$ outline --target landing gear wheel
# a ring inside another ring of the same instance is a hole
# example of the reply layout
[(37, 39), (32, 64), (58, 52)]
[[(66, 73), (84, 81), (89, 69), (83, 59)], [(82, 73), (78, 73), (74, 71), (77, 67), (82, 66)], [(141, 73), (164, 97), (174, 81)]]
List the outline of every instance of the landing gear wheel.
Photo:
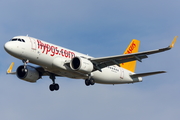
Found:
[(51, 84), (49, 87), (50, 91), (54, 91), (55, 89), (54, 88), (54, 84)]
[(89, 80), (91, 85), (94, 85), (95, 83), (93, 79)]
[(90, 79), (86, 79), (85, 82), (86, 87), (87, 86), (96, 84), (95, 83), (93, 79), (88, 80)]
[(28, 71), (27, 68), (25, 68), (21, 70), (23, 71), (21, 72), (25, 72), (26, 73)]
[(85, 82), (86, 86), (89, 86), (90, 84), (90, 80), (86, 79)]
[(59, 90), (59, 85), (57, 84), (51, 84), (49, 87), (50, 91), (52, 91), (57, 90), (55, 91)]
[(58, 84), (54, 84), (54, 88), (56, 91), (59, 90), (59, 85)]
[(55, 76), (56, 75), (52, 74), (51, 73), (50, 78), (52, 81), (54, 83), (49, 86), (50, 91), (52, 91), (57, 90), (55, 91), (59, 90), (59, 86), (56, 82), (55, 84)]

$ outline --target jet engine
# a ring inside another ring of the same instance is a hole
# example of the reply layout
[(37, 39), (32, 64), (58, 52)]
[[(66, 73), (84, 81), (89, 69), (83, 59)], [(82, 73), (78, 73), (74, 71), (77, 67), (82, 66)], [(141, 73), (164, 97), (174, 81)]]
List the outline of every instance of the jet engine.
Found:
[(70, 65), (71, 69), (77, 71), (84, 73), (87, 73), (85, 74), (90, 73), (92, 72), (94, 67), (93, 66), (92, 62), (85, 58), (79, 57), (75, 57), (71, 60)]
[(40, 77), (39, 73), (34, 67), (27, 65), (25, 69), (23, 65), (22, 65), (18, 67), (16, 71), (16, 74), (18, 78), (29, 82), (36, 82)]

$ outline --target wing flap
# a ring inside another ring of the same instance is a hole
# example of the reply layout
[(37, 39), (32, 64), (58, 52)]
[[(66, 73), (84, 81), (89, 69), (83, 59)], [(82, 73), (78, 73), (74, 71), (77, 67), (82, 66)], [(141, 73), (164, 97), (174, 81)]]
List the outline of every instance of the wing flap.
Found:
[(136, 60), (141, 61), (143, 59), (147, 58), (149, 57), (145, 54), (143, 55), (132, 55), (127, 57), (127, 55), (125, 58), (123, 54), (122, 57), (120, 56), (118, 56), (118, 59), (113, 57), (112, 56), (112, 60), (110, 56), (110, 58), (105, 60), (104, 62), (103, 59), (99, 61), (97, 60), (98, 61), (94, 60), (90, 60), (95, 64), (98, 65), (99, 68), (102, 68), (113, 65), (117, 65), (120, 66), (120, 63), (123, 63)]

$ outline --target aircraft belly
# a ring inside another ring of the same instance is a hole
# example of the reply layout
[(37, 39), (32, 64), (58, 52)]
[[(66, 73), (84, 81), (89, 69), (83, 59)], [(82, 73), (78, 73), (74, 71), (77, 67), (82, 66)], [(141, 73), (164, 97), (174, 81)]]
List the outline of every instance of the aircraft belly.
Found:
[(121, 75), (121, 71), (116, 71), (118, 72), (110, 70), (109, 70), (105, 68), (106, 69), (102, 69), (102, 72), (98, 71), (93, 72), (93, 79), (94, 79), (96, 83), (107, 84), (120, 84), (131, 83), (135, 82), (133, 80), (125, 70), (122, 77)]
[(52, 73), (54, 73), (62, 77), (66, 77), (76, 79), (83, 79), (87, 78), (87, 76), (83, 74), (79, 74), (73, 71), (69, 71), (61, 69), (48, 69), (46, 70)]

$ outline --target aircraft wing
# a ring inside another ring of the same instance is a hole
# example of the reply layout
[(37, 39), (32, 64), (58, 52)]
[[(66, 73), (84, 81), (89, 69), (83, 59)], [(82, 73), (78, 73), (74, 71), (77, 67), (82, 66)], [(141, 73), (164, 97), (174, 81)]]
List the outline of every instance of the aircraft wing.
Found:
[(149, 51), (141, 52), (134, 53), (130, 54), (126, 54), (114, 56), (105, 57), (97, 58), (90, 58), (90, 60), (94, 65), (95, 69), (101, 71), (102, 68), (113, 65), (118, 65), (118, 66), (122, 63), (128, 62), (132, 61), (137, 60), (141, 62), (142, 60), (143, 59), (148, 58), (148, 54), (149, 55), (162, 52), (169, 50), (174, 47), (175, 41), (176, 43), (177, 36), (175, 36), (171, 44), (167, 47), (159, 49)]

